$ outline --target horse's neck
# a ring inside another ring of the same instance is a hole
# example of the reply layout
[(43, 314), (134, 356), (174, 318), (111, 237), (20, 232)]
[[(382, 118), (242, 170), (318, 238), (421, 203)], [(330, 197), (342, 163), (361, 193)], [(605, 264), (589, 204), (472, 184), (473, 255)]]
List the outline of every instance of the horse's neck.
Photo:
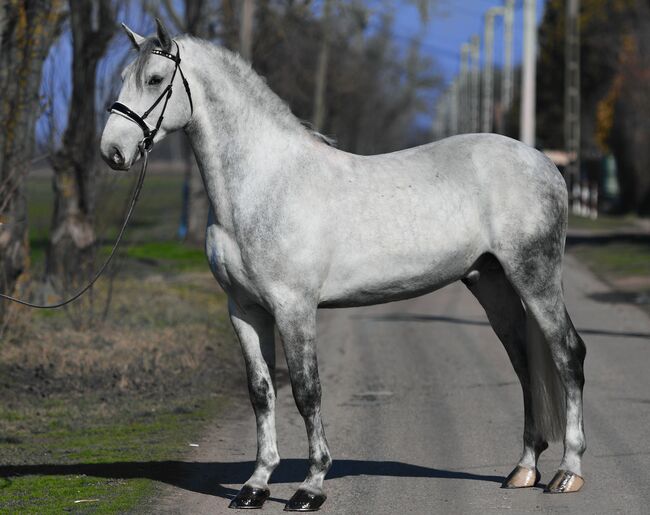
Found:
[(250, 188), (255, 182), (268, 181), (270, 175), (274, 175), (273, 179), (284, 180), (279, 176), (291, 167), (282, 165), (298, 153), (305, 154), (314, 143), (313, 139), (297, 120), (279, 116), (275, 113), (265, 111), (265, 103), (258, 98), (250, 99), (251, 92), (237, 84), (238, 78), (212, 71), (213, 76), (207, 76), (208, 66), (195, 67), (192, 89), (201, 88), (196, 94), (194, 121), (186, 128), (205, 186), (218, 223), (225, 225), (232, 225), (232, 218), (243, 187)]

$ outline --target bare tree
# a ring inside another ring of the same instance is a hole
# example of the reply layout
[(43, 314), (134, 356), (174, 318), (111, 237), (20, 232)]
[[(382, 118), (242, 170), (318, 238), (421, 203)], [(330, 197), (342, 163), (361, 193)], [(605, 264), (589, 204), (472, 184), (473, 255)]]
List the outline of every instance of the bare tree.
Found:
[[(0, 55), (0, 100), (0, 222), (4, 222), (0, 227), (0, 292), (13, 292), (20, 277), (27, 271), (29, 250), (25, 193), (25, 179), (34, 148), (34, 128), (39, 112), (39, 91), (43, 64), (52, 43), (56, 37), (66, 13), (65, 2), (61, 0), (12, 0), (0, 2), (2, 51)], [(7, 303), (0, 303), (0, 320), (4, 315)]]
[(84, 269), (92, 263), (92, 252), (95, 236), (93, 225), (95, 203), (94, 194), (97, 156), (96, 111), (96, 74), (97, 66), (115, 32), (115, 12), (112, 0), (70, 0), (70, 26), (73, 50), (72, 75), (72, 88), (67, 127), (64, 133), (61, 147), (52, 158), (54, 173), (53, 185), (55, 199), (49, 245), (47, 253), (46, 274), (50, 279), (64, 280), (64, 284), (73, 283), (84, 276)]
[(324, 0), (322, 19), (321, 23), (322, 31), (316, 74), (314, 100), (314, 110), (312, 120), (312, 125), (316, 131), (322, 130), (325, 116), (325, 102), (330, 45), (331, 32), (332, 0)]

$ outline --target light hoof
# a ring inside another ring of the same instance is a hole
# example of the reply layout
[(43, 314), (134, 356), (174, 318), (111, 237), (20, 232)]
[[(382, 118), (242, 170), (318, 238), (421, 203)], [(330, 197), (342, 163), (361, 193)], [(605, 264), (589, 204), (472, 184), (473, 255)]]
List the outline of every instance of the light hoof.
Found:
[(521, 466), (517, 466), (507, 477), (502, 484), (502, 488), (508, 489), (527, 488), (535, 486), (539, 481), (541, 476), (537, 469), (531, 469)]
[(268, 488), (256, 488), (246, 485), (244, 485), (229, 505), (229, 508), (234, 509), (258, 509), (262, 508), (265, 502), (270, 497), (270, 492)]
[(569, 471), (563, 470), (559, 470), (546, 487), (545, 492), (548, 493), (569, 493), (578, 492), (584, 484), (584, 479), (580, 476)]
[(299, 488), (285, 506), (284, 511), (294, 511), (303, 512), (318, 511), (326, 499), (326, 495), (322, 493), (319, 494), (310, 492)]

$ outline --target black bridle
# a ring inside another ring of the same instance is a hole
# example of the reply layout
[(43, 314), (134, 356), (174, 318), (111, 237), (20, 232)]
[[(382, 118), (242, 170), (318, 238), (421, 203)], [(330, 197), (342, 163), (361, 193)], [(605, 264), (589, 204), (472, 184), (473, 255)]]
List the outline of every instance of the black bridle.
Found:
[[(141, 117), (127, 106), (119, 102), (115, 102), (108, 110), (111, 113), (118, 114), (137, 124), (143, 131), (144, 137), (140, 144), (140, 148), (148, 152), (152, 149), (154, 138), (161, 126), (166, 108), (173, 91), (172, 88), (176, 73), (179, 72), (190, 103), (191, 113), (193, 115), (193, 103), (190, 89), (187, 81), (180, 66), (181, 61), (180, 54), (180, 49), (177, 43), (175, 42), (177, 49), (176, 56), (170, 53), (160, 49), (153, 49), (150, 53), (162, 56), (174, 61), (175, 67), (170, 82), (150, 107)], [(162, 110), (154, 127), (148, 124), (145, 120), (164, 98), (164, 102)]]

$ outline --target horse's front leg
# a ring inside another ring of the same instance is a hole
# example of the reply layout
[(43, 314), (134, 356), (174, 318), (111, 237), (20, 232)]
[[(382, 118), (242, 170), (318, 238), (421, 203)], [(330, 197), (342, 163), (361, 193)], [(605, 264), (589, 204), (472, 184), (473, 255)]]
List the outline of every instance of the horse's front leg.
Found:
[(256, 306), (240, 308), (231, 300), (229, 304), (231, 322), (240, 341), (246, 367), (250, 398), (255, 413), (257, 426), (257, 452), (256, 467), (253, 474), (230, 504), (230, 508), (261, 508), (269, 496), (268, 481), (273, 471), (278, 465), (280, 460), (277, 448), (275, 421), (275, 399), (274, 382), (275, 360), (274, 319), (264, 310)]
[(327, 498), (323, 490), (323, 482), (332, 462), (321, 418), (321, 386), (319, 378), (316, 351), (316, 307), (299, 306), (301, 307), (283, 308), (280, 313), (275, 313), (276, 321), (283, 343), (289, 371), (294, 398), (299, 411), (305, 422), (309, 444), (309, 468), (307, 477), (286, 505), (285, 511), (312, 511), (318, 509)]

